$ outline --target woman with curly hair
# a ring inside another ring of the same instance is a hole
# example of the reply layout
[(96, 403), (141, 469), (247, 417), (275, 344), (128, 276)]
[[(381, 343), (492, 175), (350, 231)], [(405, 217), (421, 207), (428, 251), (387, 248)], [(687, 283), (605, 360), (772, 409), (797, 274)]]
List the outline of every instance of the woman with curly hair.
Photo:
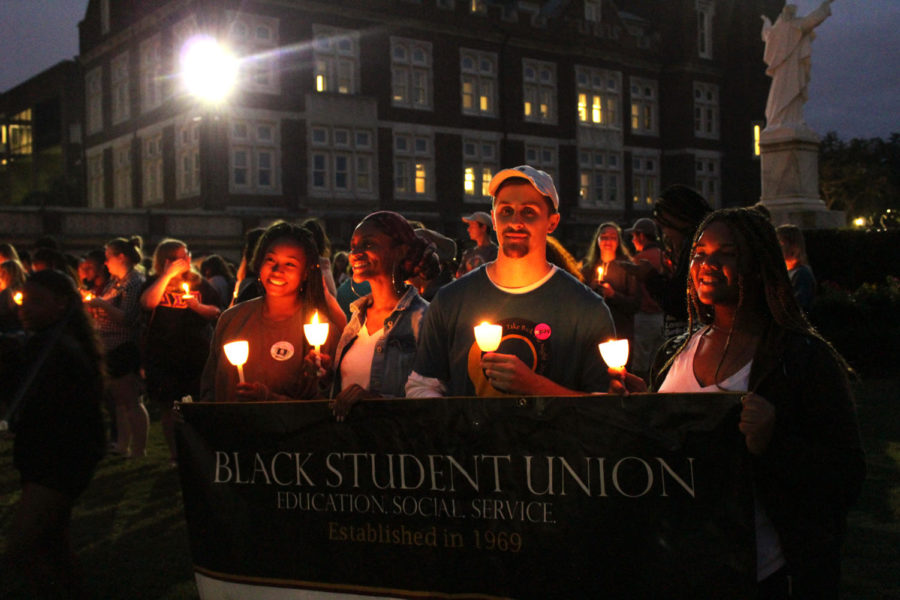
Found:
[[(845, 535), (847, 510), (857, 497), (865, 474), (865, 464), (852, 395), (849, 388), (847, 364), (810, 324), (796, 301), (772, 225), (759, 212), (745, 207), (714, 211), (699, 226), (693, 242), (687, 291), (689, 332), (669, 341), (657, 358), (652, 387), (660, 392), (744, 392), (739, 427), (751, 456), (755, 501), (758, 589), (760, 598), (800, 598), (837, 598), (839, 589), (841, 544)], [(646, 390), (641, 379), (627, 373), (623, 380), (630, 391)]]
[[(259, 240), (252, 261), (252, 269), (258, 273), (264, 295), (235, 305), (221, 315), (217, 324), (203, 373), (200, 398), (204, 401), (268, 401), (313, 398), (319, 396), (318, 381), (315, 363), (307, 357), (312, 351), (304, 336), (303, 325), (310, 322), (315, 312), (319, 313), (319, 319), (330, 323), (328, 339), (322, 349), (323, 353), (332, 354), (338, 338), (346, 323), (346, 318), (335, 301), (326, 300), (317, 247), (310, 233), (296, 224), (278, 221), (267, 228)], [(238, 340), (247, 340), (249, 345), (249, 357), (243, 369), (247, 382), (239, 383), (237, 369), (229, 364), (223, 350), (224, 344)]]
[(437, 274), (439, 266), (433, 247), (417, 235), (404, 217), (392, 211), (378, 211), (367, 216), (356, 226), (351, 239), (349, 253), (353, 282), (369, 282), (372, 292), (351, 303), (351, 318), (338, 343), (332, 388), (333, 412), (339, 420), (343, 420), (353, 405), (361, 399), (405, 396), (405, 384), (411, 370), (421, 321), (428, 304), (407, 280), (425, 265), (429, 278)]

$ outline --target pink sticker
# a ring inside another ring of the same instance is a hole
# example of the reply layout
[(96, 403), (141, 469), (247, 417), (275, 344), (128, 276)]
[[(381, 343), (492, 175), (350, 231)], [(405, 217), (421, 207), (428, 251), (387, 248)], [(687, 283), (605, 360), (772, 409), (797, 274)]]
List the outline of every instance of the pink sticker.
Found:
[(543, 341), (549, 338), (551, 334), (551, 329), (549, 325), (545, 323), (541, 323), (536, 325), (534, 329), (534, 335), (538, 340)]

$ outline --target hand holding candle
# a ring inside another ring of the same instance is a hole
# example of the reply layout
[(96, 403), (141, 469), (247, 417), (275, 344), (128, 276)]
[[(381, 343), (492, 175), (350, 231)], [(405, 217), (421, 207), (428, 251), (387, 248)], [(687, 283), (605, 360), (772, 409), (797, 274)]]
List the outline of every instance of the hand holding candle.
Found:
[(604, 279), (604, 273), (605, 275), (604, 267), (601, 265), (597, 267), (597, 280), (601, 283)]
[(476, 342), (482, 352), (492, 352), (496, 351), (500, 344), (502, 338), (503, 330), (502, 325), (491, 324), (485, 321), (474, 327)]
[(184, 281), (181, 285), (181, 286), (184, 292), (182, 297), (185, 301), (186, 300), (194, 297), (191, 293), (190, 287), (188, 283)]
[(229, 362), (237, 367), (239, 376), (239, 383), (245, 383), (243, 371), (243, 365), (247, 360), (249, 352), (249, 342), (242, 340), (228, 343), (223, 346), (223, 349)]

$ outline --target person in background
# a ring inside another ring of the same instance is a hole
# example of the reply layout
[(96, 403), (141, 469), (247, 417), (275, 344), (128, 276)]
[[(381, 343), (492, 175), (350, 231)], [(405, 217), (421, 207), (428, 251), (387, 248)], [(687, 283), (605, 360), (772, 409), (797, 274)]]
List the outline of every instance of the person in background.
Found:
[(261, 290), (258, 279), (258, 274), (252, 271), (252, 259), (257, 244), (265, 229), (258, 227), (248, 230), (244, 235), (244, 244), (242, 250), (241, 259), (236, 274), (236, 278), (231, 305), (260, 296)]
[(578, 263), (558, 239), (551, 235), (547, 235), (547, 258), (548, 262), (564, 270), (575, 278), (580, 282), (584, 283), (584, 278), (579, 267)]
[(593, 241), (583, 262), (582, 273), (585, 281), (595, 291), (603, 297), (613, 317), (618, 338), (633, 341), (634, 315), (640, 304), (640, 286), (637, 278), (633, 273), (630, 253), (624, 244), (620, 227), (613, 222), (605, 222), (600, 225), (595, 232)]
[[(420, 263), (431, 261), (430, 268), (424, 268), (424, 277), (429, 278), (438, 272), (438, 260), (428, 242), (417, 236), (407, 221), (396, 212), (380, 211), (368, 215), (355, 228), (350, 245), (350, 262), (355, 282), (369, 281), (372, 292), (351, 305), (352, 316), (339, 340), (334, 361), (334, 375), (331, 392), (334, 414), (340, 422), (345, 418), (354, 404), (362, 399), (405, 396), (405, 384), (411, 370), (423, 314), (428, 304), (419, 295), (415, 287), (405, 282), (415, 275)], [(325, 363), (331, 362), (329, 357), (323, 357)]]
[(81, 286), (85, 293), (89, 293), (92, 295), (100, 295), (111, 277), (105, 263), (105, 252), (102, 248), (98, 248), (87, 253), (80, 261), (78, 267), (78, 274)]
[(4, 380), (5, 385), (17, 389), (20, 399), (9, 422), (14, 433), (13, 462), (21, 477), (22, 489), (21, 498), (9, 526), (4, 561), (4, 587), (13, 574), (24, 574), (31, 585), (33, 598), (86, 598), (70, 536), (71, 513), (75, 502), (88, 486), (104, 451), (105, 439), (100, 408), (104, 385), (102, 351), (74, 281), (66, 274), (53, 270), (45, 270), (30, 276), (23, 289), (23, 301), (20, 312), (23, 324), (31, 335), (21, 352), (21, 368), (16, 370), (17, 380)]
[(431, 279), (420, 273), (411, 277), (410, 281), (417, 289), (423, 299), (430, 302), (439, 289), (454, 280), (454, 275), (457, 268), (456, 260), (457, 252), (457, 245), (455, 241), (435, 231), (424, 227), (414, 228), (415, 234), (426, 242), (434, 246), (440, 265), (440, 269)]
[(331, 244), (322, 221), (316, 218), (308, 218), (301, 223), (301, 227), (309, 231), (312, 235), (318, 249), (319, 254), (320, 270), (322, 274), (326, 291), (335, 297), (337, 293), (337, 287), (334, 278), (330, 261), (331, 253)]
[[(207, 402), (262, 401), (316, 398), (321, 396), (316, 363), (308, 358), (315, 353), (304, 337), (303, 325), (311, 322), (316, 311), (321, 322), (329, 322), (328, 339), (321, 350), (322, 354), (333, 356), (336, 343), (347, 322), (343, 313), (337, 305), (326, 300), (317, 247), (311, 233), (295, 224), (277, 221), (267, 228), (259, 240), (250, 265), (259, 277), (264, 292), (262, 296), (237, 304), (222, 314), (217, 323), (202, 376), (200, 399)], [(246, 383), (240, 383), (237, 369), (228, 362), (222, 346), (236, 340), (248, 341), (249, 355), (243, 369)]]
[(475, 242), (476, 246), (463, 252), (456, 275), (457, 278), (471, 271), (481, 265), (491, 262), (497, 258), (498, 246), (492, 242), (491, 237), (493, 226), (490, 214), (482, 211), (478, 211), (466, 216), (462, 217), (462, 221), (467, 223), (469, 238)]
[(152, 270), (141, 296), (141, 306), (150, 313), (146, 319), (144, 338), (143, 361), (148, 395), (160, 408), (161, 423), (173, 466), (177, 460), (174, 432), (173, 404), (186, 395), (199, 397), (201, 376), (206, 360), (214, 322), (220, 313), (220, 300), (217, 292), (203, 276), (191, 269), (191, 255), (185, 243), (175, 239), (165, 239), (158, 244), (153, 255)]
[(786, 224), (776, 227), (776, 234), (781, 247), (787, 271), (798, 303), (803, 310), (808, 312), (815, 297), (817, 283), (807, 257), (805, 239), (801, 229), (795, 225)]
[(684, 283), (687, 278), (690, 254), (690, 243), (697, 226), (712, 210), (708, 203), (696, 190), (681, 184), (676, 184), (667, 188), (656, 201), (653, 211), (653, 218), (661, 232), (664, 249), (664, 270), (660, 272), (653, 268), (649, 262), (641, 262), (638, 274), (639, 280), (645, 284), (645, 288), (657, 304), (663, 309), (667, 337), (684, 332), (686, 327), (687, 309), (684, 291)]
[(206, 257), (201, 261), (200, 268), (200, 273), (210, 284), (217, 292), (219, 299), (219, 307), (222, 311), (230, 305), (232, 298), (232, 293), (235, 285), (234, 280), (234, 274), (232, 269), (220, 255), (213, 254)]
[(349, 260), (349, 254), (345, 251), (339, 251), (334, 254), (332, 264), (332, 275), (335, 282), (336, 286), (340, 287), (341, 284), (350, 277)]
[(107, 243), (105, 249), (106, 265), (111, 277), (102, 293), (84, 301), (90, 308), (106, 353), (105, 358), (108, 376), (107, 389), (115, 405), (117, 438), (111, 445), (111, 451), (122, 456), (140, 457), (145, 455), (149, 423), (149, 415), (141, 400), (141, 382), (139, 377), (140, 355), (138, 335), (141, 314), (140, 309), (140, 296), (144, 281), (144, 274), (136, 267), (142, 259), (135, 239), (116, 238)]
[[(688, 332), (669, 341), (656, 359), (650, 389), (663, 393), (686, 393), (732, 391), (744, 393), (738, 427), (751, 458), (755, 507), (758, 598), (838, 598), (840, 583), (840, 549), (845, 534), (847, 511), (859, 494), (865, 474), (865, 462), (853, 400), (848, 381), (849, 366), (826, 340), (814, 329), (798, 305), (786, 273), (773, 226), (753, 208), (729, 208), (711, 213), (698, 227), (691, 253), (687, 295), (690, 299)], [(648, 389), (641, 379), (626, 372), (614, 380), (612, 390), (642, 392)]]
[[(645, 285), (640, 283), (640, 305), (634, 316), (634, 342), (631, 354), (631, 369), (643, 377), (649, 376), (649, 369), (656, 352), (665, 341), (664, 315), (662, 309), (647, 291)], [(650, 218), (641, 218), (636, 220), (633, 226), (624, 232), (629, 235), (636, 252), (631, 259), (637, 264), (646, 259), (658, 273), (663, 273), (663, 253), (659, 242), (655, 223)]]
[[(615, 337), (615, 330), (604, 300), (581, 283), (546, 260), (546, 239), (559, 225), (559, 197), (551, 176), (526, 164), (497, 172), (488, 186), (493, 199), (493, 218), (501, 248), (497, 258), (440, 289), (426, 312), (413, 369), (406, 386), (407, 396), (418, 397), (526, 394), (556, 396), (606, 391), (609, 380), (596, 344)], [(502, 326), (503, 337), (496, 351), (482, 353), (475, 341), (474, 327), (485, 321)]]
[(6, 260), (0, 264), (0, 333), (9, 333), (21, 331), (21, 323), (18, 316), (19, 306), (15, 298), (16, 293), (21, 293), (26, 280), (26, 274), (20, 263), (16, 260)]
[(4, 262), (8, 260), (12, 260), (20, 262), (20, 258), (18, 253), (13, 245), (8, 243), (0, 243), (0, 262)]

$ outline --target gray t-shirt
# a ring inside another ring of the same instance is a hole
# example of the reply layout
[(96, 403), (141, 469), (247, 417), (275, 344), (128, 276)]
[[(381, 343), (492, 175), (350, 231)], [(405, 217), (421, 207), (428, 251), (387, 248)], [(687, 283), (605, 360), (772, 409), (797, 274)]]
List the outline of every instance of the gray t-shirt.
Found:
[(441, 380), (447, 384), (447, 394), (453, 396), (505, 396), (488, 383), (479, 365), (481, 352), (475, 342), (474, 327), (483, 321), (503, 325), (503, 339), (497, 352), (516, 355), (535, 372), (563, 386), (587, 393), (608, 391), (607, 368), (599, 353), (598, 344), (616, 336), (609, 310), (602, 298), (562, 270), (557, 270), (543, 285), (524, 293), (510, 293), (499, 288), (490, 281), (483, 266), (439, 290), (427, 311), (420, 335), (414, 370), (418, 375)]

